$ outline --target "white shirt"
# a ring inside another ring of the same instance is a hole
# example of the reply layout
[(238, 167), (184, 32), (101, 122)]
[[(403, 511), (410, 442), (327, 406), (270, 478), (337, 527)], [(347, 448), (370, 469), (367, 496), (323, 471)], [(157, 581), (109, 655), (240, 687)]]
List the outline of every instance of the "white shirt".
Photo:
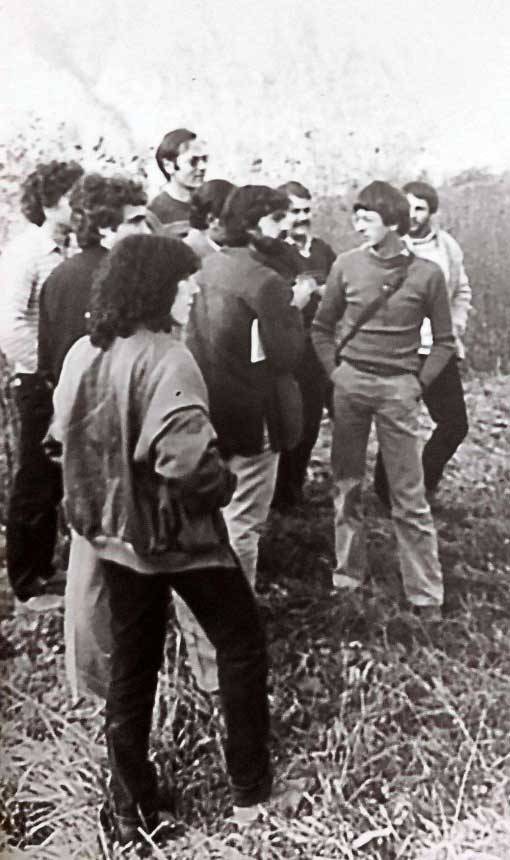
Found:
[(39, 303), (39, 295), (44, 282), (56, 266), (66, 258), (66, 252), (57, 245), (45, 225), (39, 227), (34, 224), (29, 224), (25, 231), (13, 239), (6, 247), (0, 258), (0, 348), (14, 367), (15, 372), (26, 373), (34, 373), (37, 369), (37, 358)]

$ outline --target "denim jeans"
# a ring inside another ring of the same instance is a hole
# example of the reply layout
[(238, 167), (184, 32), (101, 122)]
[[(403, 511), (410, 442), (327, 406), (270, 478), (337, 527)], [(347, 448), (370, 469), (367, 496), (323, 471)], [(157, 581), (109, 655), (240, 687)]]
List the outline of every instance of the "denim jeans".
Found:
[(394, 524), (404, 588), (408, 601), (416, 605), (441, 605), (443, 601), (443, 579), (438, 557), (436, 532), (425, 494), (418, 423), (419, 402), (421, 391), (417, 378), (411, 373), (386, 377), (364, 372), (344, 362), (333, 374), (334, 390), (334, 422), (332, 452), (335, 502), (335, 537), (337, 572), (336, 582), (353, 588), (361, 584), (366, 572), (366, 551), (361, 494), (366, 465), (366, 452), (371, 424), (374, 419), (382, 456), (388, 477)]
[[(230, 543), (239, 560), (243, 572), (251, 586), (255, 587), (260, 530), (267, 520), (273, 495), (277, 472), (279, 455), (266, 447), (262, 453), (247, 457), (236, 455), (228, 459), (229, 468), (237, 476), (237, 485), (230, 503), (222, 511), (227, 528)], [(186, 603), (177, 596), (174, 601), (177, 618), (185, 639), (189, 662), (199, 687), (207, 692), (218, 688), (215, 650)]]
[(110, 604), (112, 640), (111, 675), (106, 704), (106, 735), (112, 794), (116, 814), (124, 819), (136, 819), (138, 807), (148, 817), (157, 809), (156, 779), (148, 757), (149, 737), (159, 669), (161, 665), (165, 638), (169, 585), (173, 588), (187, 604), (204, 629), (216, 649), (220, 692), (226, 726), (225, 756), (232, 787), (234, 803), (245, 807), (266, 800), (272, 787), (268, 747), (269, 721), (267, 695), (267, 661), (265, 640), (252, 590), (238, 569), (210, 569), (177, 574), (140, 574), (112, 562), (102, 562)]
[[(434, 491), (441, 480), (445, 467), (467, 434), (468, 430), (468, 421), (458, 360), (454, 355), (424, 393), (423, 400), (436, 427), (424, 447), (422, 458), (425, 486), (427, 490)], [(381, 500), (390, 506), (388, 483), (380, 451), (378, 452), (374, 477), (374, 488)]]
[(14, 592), (19, 599), (26, 600), (38, 592), (38, 580), (50, 578), (53, 572), (52, 562), (57, 534), (58, 506), (62, 496), (62, 483), (61, 468), (47, 457), (41, 443), (47, 432), (53, 412), (51, 391), (43, 377), (35, 374), (17, 374), (14, 381), (16, 405), (19, 413), (20, 433), (18, 452), (18, 462), (9, 501), (6, 532), (8, 577)]

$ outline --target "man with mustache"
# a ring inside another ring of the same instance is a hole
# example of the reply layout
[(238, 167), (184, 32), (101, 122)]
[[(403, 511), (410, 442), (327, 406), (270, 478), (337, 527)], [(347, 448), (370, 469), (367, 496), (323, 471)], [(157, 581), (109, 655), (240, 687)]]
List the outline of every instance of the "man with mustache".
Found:
[[(439, 199), (436, 190), (426, 182), (412, 181), (402, 187), (410, 206), (410, 227), (406, 241), (415, 255), (438, 264), (443, 272), (447, 286), (456, 345), (456, 352), (424, 394), (423, 400), (436, 426), (424, 448), (422, 457), (425, 485), (430, 500), (436, 492), (445, 467), (467, 434), (468, 422), (459, 367), (459, 362), (466, 356), (462, 340), (471, 306), (471, 288), (464, 267), (462, 250), (454, 238), (446, 231), (438, 228), (433, 222), (433, 218), (438, 209)], [(381, 501), (389, 508), (391, 504), (385, 470), (379, 453), (376, 464), (374, 488)], [(431, 351), (432, 339), (430, 320), (426, 319), (422, 327), (419, 353), (423, 364)]]
[(276, 189), (288, 197), (290, 204), (284, 224), (283, 236), (298, 258), (299, 267), (304, 276), (314, 278), (318, 288), (310, 296), (309, 301), (302, 310), (302, 315), (306, 338), (305, 350), (295, 374), (300, 388), (303, 402), (303, 436), (297, 446), (291, 450), (281, 451), (277, 479), (272, 507), (281, 511), (303, 502), (303, 488), (310, 456), (317, 439), (327, 393), (328, 379), (318, 359), (310, 339), (310, 328), (319, 304), (322, 289), (336, 256), (332, 248), (321, 239), (313, 235), (311, 218), (312, 200), (310, 191), (298, 181), (289, 181)]
[(196, 134), (188, 129), (180, 128), (166, 134), (158, 147), (156, 154), (156, 161), (167, 183), (163, 190), (150, 202), (149, 207), (163, 225), (170, 225), (163, 230), (163, 234), (183, 239), (190, 230), (189, 219), (192, 195), (204, 182), (209, 158), (207, 144), (202, 140), (198, 139)]

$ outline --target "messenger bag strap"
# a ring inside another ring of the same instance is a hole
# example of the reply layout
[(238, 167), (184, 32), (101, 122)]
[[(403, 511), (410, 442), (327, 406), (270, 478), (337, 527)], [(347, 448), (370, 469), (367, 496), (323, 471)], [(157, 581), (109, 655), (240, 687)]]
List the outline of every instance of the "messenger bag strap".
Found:
[(346, 346), (354, 337), (358, 332), (397, 291), (402, 286), (406, 279), (409, 266), (413, 256), (410, 251), (404, 250), (399, 256), (400, 266), (399, 271), (390, 278), (383, 284), (379, 295), (364, 307), (356, 321), (351, 328), (342, 338), (338, 344), (335, 351), (335, 361), (337, 365), (340, 363), (341, 354)]

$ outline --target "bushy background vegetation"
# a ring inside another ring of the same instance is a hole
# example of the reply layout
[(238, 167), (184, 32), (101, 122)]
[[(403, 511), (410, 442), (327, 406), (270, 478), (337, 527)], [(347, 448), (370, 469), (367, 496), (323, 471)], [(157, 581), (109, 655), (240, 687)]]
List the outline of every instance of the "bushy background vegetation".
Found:
[[(332, 513), (328, 462), (330, 430), (325, 420), (313, 461), (305, 505), (290, 516), (273, 516), (263, 537), (259, 596), (267, 627), (272, 664), (271, 699), (276, 780), (275, 799), (262, 823), (243, 836), (228, 822), (229, 802), (221, 750), (222, 724), (215, 702), (198, 694), (192, 683), (178, 630), (170, 627), (154, 725), (153, 751), (177, 789), (177, 813), (186, 826), (182, 840), (152, 856), (189, 860), (299, 860), (359, 860), (507, 860), (510, 831), (510, 719), (508, 707), (510, 664), (510, 549), (509, 500), (510, 386), (508, 330), (510, 302), (506, 282), (508, 257), (505, 214), (510, 194), (510, 179), (471, 171), (441, 189), (443, 221), (463, 245), (477, 309), (470, 322), (467, 398), (471, 432), (449, 469), (435, 513), (446, 583), (446, 616), (443, 624), (426, 629), (416, 627), (404, 608), (391, 526), (368, 489), (367, 506), (371, 578), (363, 615), (347, 611), (330, 587), (333, 556)], [(38, 618), (14, 615), (4, 580), (0, 644), (2, 664), (0, 803), (0, 856), (41, 860), (97, 859), (96, 812), (106, 780), (101, 701), (70, 702), (64, 676), (61, 613)], [(14, 224), (18, 182), (36, 160), (56, 154), (46, 145), (38, 152), (22, 138), (2, 151), (0, 174), (6, 194), (0, 212), (1, 241)], [(339, 251), (351, 246), (350, 206), (356, 183), (343, 195), (318, 200), (317, 229)], [(5, 515), (5, 495), (14, 452), (15, 415), (5, 384), (0, 402), (0, 521)], [(80, 145), (55, 143), (59, 157), (81, 157)], [(108, 169), (117, 168), (100, 142), (93, 156)], [(137, 171), (144, 167), (138, 160), (124, 167)], [(424, 415), (423, 434), (431, 428)]]

